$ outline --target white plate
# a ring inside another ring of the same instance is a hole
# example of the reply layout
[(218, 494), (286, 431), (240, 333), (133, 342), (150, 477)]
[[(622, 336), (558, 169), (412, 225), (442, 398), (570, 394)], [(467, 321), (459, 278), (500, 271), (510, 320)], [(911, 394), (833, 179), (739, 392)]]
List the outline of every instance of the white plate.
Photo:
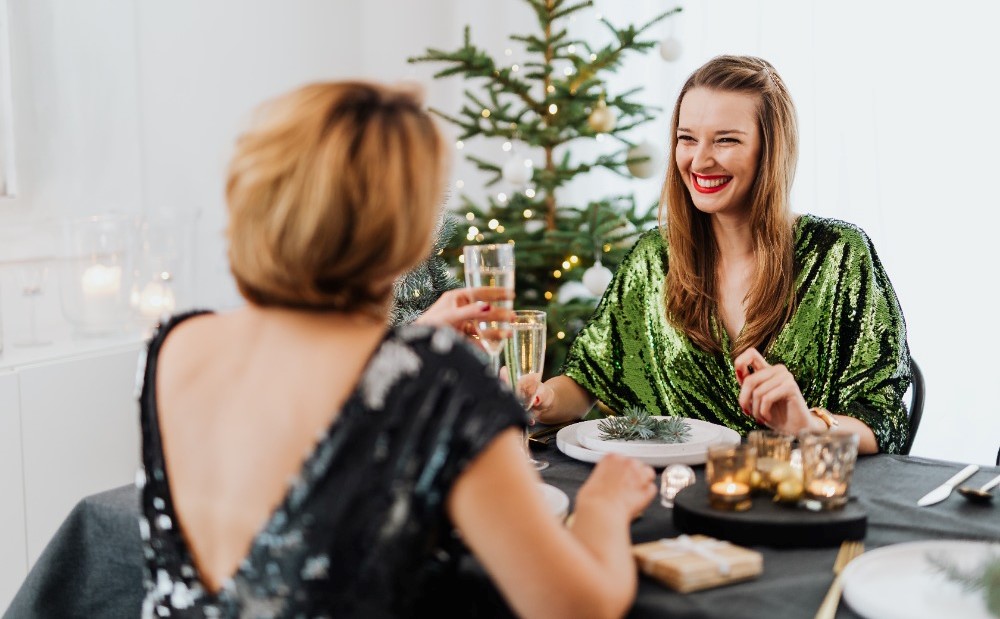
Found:
[(569, 497), (560, 489), (548, 484), (540, 483), (539, 487), (545, 501), (552, 512), (560, 520), (567, 518), (570, 502)]
[[(681, 443), (665, 443), (661, 441), (645, 440), (628, 441), (606, 440), (601, 438), (600, 426), (601, 420), (591, 420), (580, 422), (577, 432), (577, 437), (582, 446), (595, 451), (619, 453), (633, 457), (660, 457), (684, 454), (704, 453), (708, 446), (720, 440), (722, 426), (695, 419), (685, 419), (691, 429), (689, 441)], [(666, 419), (666, 417), (656, 417), (656, 419)]]
[[(582, 445), (579, 440), (577, 434), (579, 427), (586, 421), (563, 427), (557, 434), (556, 438), (557, 448), (569, 457), (586, 462), (596, 462), (606, 455), (606, 453), (589, 449)], [(694, 465), (705, 463), (707, 450), (703, 449), (699, 452), (691, 453), (679, 453), (656, 456), (640, 456), (635, 458), (654, 467), (664, 467), (674, 463)], [(720, 428), (719, 439), (713, 444), (738, 444), (741, 439), (737, 432), (724, 426), (717, 426)]]
[(977, 567), (991, 552), (1000, 554), (1000, 545), (982, 542), (951, 540), (936, 540), (901, 543), (876, 549), (865, 553), (847, 565), (843, 573), (844, 599), (857, 612), (868, 619), (942, 619), (947, 618), (992, 619), (986, 609), (982, 591), (964, 591), (960, 584), (951, 582), (933, 568), (927, 559), (928, 554), (943, 557), (947, 562), (965, 570)]

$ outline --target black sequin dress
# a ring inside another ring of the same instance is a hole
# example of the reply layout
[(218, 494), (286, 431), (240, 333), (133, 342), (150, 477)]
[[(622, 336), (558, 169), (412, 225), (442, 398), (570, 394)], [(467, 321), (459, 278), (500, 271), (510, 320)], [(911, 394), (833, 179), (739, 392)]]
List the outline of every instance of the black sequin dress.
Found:
[(468, 464), (503, 430), (526, 422), (525, 414), (506, 388), (489, 376), (481, 358), (452, 331), (410, 326), (389, 331), (370, 361), (361, 380), (288, 489), (287, 494), (252, 543), (250, 551), (234, 575), (215, 594), (205, 590), (174, 512), (157, 419), (155, 383), (158, 350), (170, 329), (190, 314), (173, 319), (156, 333), (149, 344), (140, 397), (144, 466), (136, 480), (142, 491), (141, 529), (146, 565), (143, 617), (209, 617), (272, 618), (441, 616), (443, 604), (453, 600), (453, 579), (462, 549), (443, 506), (451, 486)]

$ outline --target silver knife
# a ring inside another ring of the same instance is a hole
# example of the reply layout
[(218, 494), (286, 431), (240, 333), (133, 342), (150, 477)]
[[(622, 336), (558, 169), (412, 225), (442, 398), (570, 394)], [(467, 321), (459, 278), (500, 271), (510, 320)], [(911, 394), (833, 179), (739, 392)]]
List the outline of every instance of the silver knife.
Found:
[(944, 500), (949, 496), (956, 486), (973, 475), (979, 470), (979, 466), (974, 464), (970, 464), (941, 485), (934, 489), (918, 500), (918, 506), (929, 506), (940, 502)]

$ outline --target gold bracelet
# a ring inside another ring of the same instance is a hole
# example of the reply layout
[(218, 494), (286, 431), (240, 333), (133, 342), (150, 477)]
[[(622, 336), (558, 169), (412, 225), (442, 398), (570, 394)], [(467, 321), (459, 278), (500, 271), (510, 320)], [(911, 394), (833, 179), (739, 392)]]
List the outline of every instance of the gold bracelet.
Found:
[(814, 407), (810, 408), (810, 412), (821, 419), (826, 425), (828, 431), (839, 425), (839, 420), (829, 411), (822, 407)]

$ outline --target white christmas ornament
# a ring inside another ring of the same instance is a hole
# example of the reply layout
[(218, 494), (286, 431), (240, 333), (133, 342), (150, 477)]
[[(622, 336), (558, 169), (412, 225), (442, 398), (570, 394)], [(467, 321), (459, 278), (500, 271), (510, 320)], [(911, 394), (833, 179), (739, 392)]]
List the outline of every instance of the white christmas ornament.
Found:
[(542, 231), (545, 227), (545, 222), (537, 219), (527, 220), (523, 225), (523, 229), (529, 234), (533, 234)]
[(659, 42), (659, 52), (664, 61), (671, 62), (678, 60), (682, 54), (683, 48), (679, 40), (678, 40), (672, 36), (669, 36)]
[(557, 292), (557, 300), (561, 305), (577, 299), (589, 299), (594, 296), (588, 287), (581, 282), (573, 281), (569, 281), (562, 285)]
[(598, 260), (595, 264), (586, 270), (583, 275), (582, 280), (585, 287), (595, 296), (601, 296), (611, 281), (613, 276), (612, 272)]
[(662, 164), (660, 149), (651, 142), (645, 141), (629, 149), (627, 156), (628, 160), (627, 166), (630, 173), (637, 178), (649, 178), (655, 175), (658, 171)]
[(533, 173), (533, 167), (531, 161), (515, 154), (504, 163), (501, 169), (502, 178), (507, 182), (516, 186), (522, 186), (526, 184), (531, 180)]

